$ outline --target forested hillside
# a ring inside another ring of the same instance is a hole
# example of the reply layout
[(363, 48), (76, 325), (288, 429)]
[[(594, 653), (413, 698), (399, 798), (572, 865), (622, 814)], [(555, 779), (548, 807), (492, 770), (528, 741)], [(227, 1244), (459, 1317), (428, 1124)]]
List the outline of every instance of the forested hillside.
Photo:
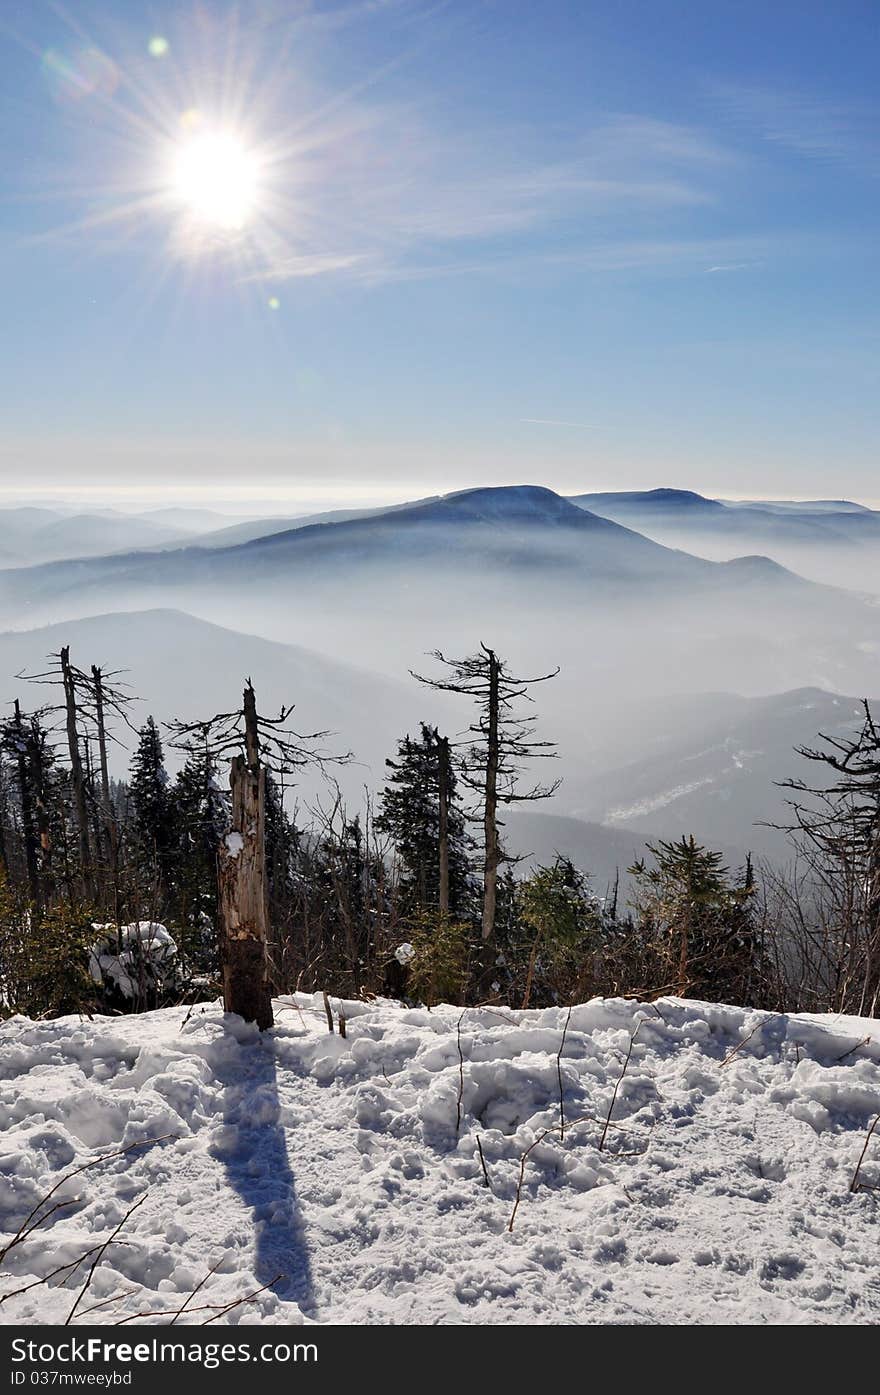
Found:
[[(340, 748), (331, 732), (300, 731), (295, 707), (261, 710), (257, 674), (237, 710), (159, 723), (132, 721), (132, 696), (116, 671), (76, 662), (66, 647), (20, 678), (20, 692), (2, 727), (0, 965), (3, 1010), (37, 1016), (74, 1010), (132, 1012), (224, 993), (228, 1007), (268, 1020), (271, 994), (300, 989), (357, 998), (385, 993), (419, 1002), (493, 1002), (523, 1009), (618, 994), (650, 998), (666, 992), (779, 1009), (874, 1013), (880, 992), (879, 736), (868, 703), (855, 726), (790, 757), (789, 868), (750, 857), (731, 867), (698, 827), (682, 827), (677, 837), (646, 843), (612, 880), (568, 855), (523, 859), (511, 849), (507, 825), (557, 792), (559, 765), (552, 737), (538, 720), (542, 694), (558, 679), (555, 671), (522, 677), (489, 647), (459, 659), (436, 654), (413, 679), (413, 704), (437, 689), (460, 708), (460, 723), (450, 734), (424, 722), (399, 735), (383, 777), (354, 805), (340, 792), (339, 773), (350, 770), (357, 754)], [(126, 778), (114, 776), (123, 746), (130, 750)], [(316, 794), (303, 802), (298, 792), (307, 775)]]

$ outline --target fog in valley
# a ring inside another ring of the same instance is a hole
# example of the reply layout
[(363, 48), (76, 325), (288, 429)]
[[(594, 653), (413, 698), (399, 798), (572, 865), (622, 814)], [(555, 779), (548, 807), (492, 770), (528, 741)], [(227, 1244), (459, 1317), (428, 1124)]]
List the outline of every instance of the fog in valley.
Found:
[[(336, 511), (311, 517), (231, 517), (200, 510), (71, 512), (23, 508), (0, 510), (0, 653), (6, 701), (25, 694), (16, 673), (37, 671), (66, 643), (77, 663), (121, 670), (139, 700), (131, 720), (196, 720), (236, 705), (244, 679), (252, 677), (264, 712), (293, 702), (299, 732), (327, 731), (320, 749), (353, 756), (333, 773), (353, 809), (379, 790), (398, 739), (425, 720), (458, 737), (473, 718), (465, 700), (420, 687), (409, 672), (436, 673), (435, 648), (454, 658), (491, 644), (524, 677), (561, 670), (535, 692), (540, 737), (557, 742), (560, 788), (552, 800), (510, 814), (507, 838), (515, 852), (540, 859), (562, 851), (605, 882), (649, 840), (695, 833), (735, 861), (751, 851), (785, 859), (785, 806), (776, 782), (801, 772), (794, 746), (853, 728), (859, 697), (876, 692), (880, 637), (872, 577), (880, 584), (880, 514), (850, 503), (729, 505), (679, 491), (564, 497), (542, 487), (514, 486), (466, 491), (379, 511)], [(309, 803), (327, 796), (313, 773), (288, 797)], [(132, 735), (123, 731), (110, 759), (123, 775)]]

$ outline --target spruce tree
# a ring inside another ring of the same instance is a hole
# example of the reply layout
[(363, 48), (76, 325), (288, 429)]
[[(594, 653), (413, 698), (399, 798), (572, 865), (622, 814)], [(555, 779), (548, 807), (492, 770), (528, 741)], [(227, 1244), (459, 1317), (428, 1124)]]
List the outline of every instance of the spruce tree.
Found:
[(173, 830), (173, 884), (171, 888), (176, 920), (183, 932), (183, 946), (198, 969), (213, 972), (217, 970), (217, 851), (228, 822), (226, 802), (217, 782), (215, 757), (205, 745), (193, 745), (170, 791), (171, 815)]
[(147, 872), (153, 884), (151, 889), (163, 901), (169, 887), (174, 837), (173, 812), (161, 738), (155, 722), (151, 715), (139, 732), (138, 746), (131, 764), (129, 784), (136, 840)]
[(669, 978), (679, 993), (718, 1001), (735, 1001), (749, 980), (755, 949), (755, 938), (745, 910), (755, 889), (750, 863), (740, 886), (732, 881), (721, 855), (698, 844), (692, 834), (677, 841), (647, 845), (656, 865), (648, 866), (643, 858), (629, 868), (637, 886), (635, 904), (644, 926), (653, 933)]
[[(402, 864), (401, 889), (405, 912), (437, 910), (441, 907), (440, 812), (442, 740), (435, 728), (421, 723), (420, 740), (414, 740), (408, 735), (398, 743), (397, 758), (386, 760), (387, 783), (380, 796), (380, 811), (375, 821), (376, 830), (392, 839)], [(449, 902), (447, 910), (455, 918), (466, 914), (469, 895), (468, 854), (469, 841), (462, 812), (456, 802), (457, 785), (454, 771), (450, 768), (446, 777)]]

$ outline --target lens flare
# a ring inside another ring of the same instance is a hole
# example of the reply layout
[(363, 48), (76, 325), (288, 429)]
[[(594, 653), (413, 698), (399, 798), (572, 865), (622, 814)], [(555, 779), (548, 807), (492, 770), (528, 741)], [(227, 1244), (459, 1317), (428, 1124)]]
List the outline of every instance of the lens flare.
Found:
[(120, 76), (117, 66), (107, 55), (95, 48), (89, 47), (68, 51), (49, 49), (43, 55), (41, 61), (42, 72), (52, 95), (57, 101), (77, 101), (94, 96), (111, 97), (119, 84)]

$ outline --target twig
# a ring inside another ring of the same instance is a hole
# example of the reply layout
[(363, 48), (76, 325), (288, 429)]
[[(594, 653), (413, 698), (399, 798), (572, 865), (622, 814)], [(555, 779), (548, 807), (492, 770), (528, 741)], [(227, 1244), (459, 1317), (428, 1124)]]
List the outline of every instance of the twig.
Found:
[(341, 1003), (340, 1004), (338, 1019), (338, 1030), (341, 1038), (345, 1039), (347, 1035), (346, 1026), (347, 1021)]
[[(139, 1311), (116, 1320), (112, 1325), (121, 1326), (134, 1322), (141, 1318), (158, 1317), (168, 1317), (176, 1315), (180, 1310), (147, 1309)], [(198, 1312), (209, 1311), (217, 1311), (222, 1305), (207, 1303), (191, 1307), (187, 1310), (190, 1315)], [(93, 1309), (83, 1310), (84, 1313)], [(118, 1298), (127, 1295), (117, 1295)]]
[(461, 1024), (467, 1009), (464, 1009), (458, 1019), (456, 1035), (457, 1047), (459, 1058), (459, 1089), (457, 1101), (456, 1134), (460, 1131), (464, 1085), (464, 1059), (461, 1044)]
[(518, 1026), (522, 1025), (519, 1015), (513, 1016), (504, 1013), (490, 1003), (481, 1003), (471, 1005), (474, 1011), (481, 1011), (497, 1017), (507, 1025)]
[(80, 1203), (81, 1197), (77, 1196), (68, 1200), (56, 1202), (46, 1211), (35, 1219), (19, 1236), (14, 1238), (0, 1255), (0, 1264), (7, 1253), (15, 1244), (28, 1239), (31, 1234), (53, 1215), (60, 1210), (69, 1208)]
[(561, 1059), (564, 1048), (567, 1033), (571, 1018), (573, 1008), (570, 1004), (568, 1011), (558, 1054), (556, 1059), (559, 1094), (560, 1122), (560, 1137), (564, 1142), (565, 1124), (563, 1090), (563, 1085), (561, 1067)]
[(0, 1263), (2, 1263), (9, 1251), (28, 1237), (31, 1232), (56, 1210), (63, 1206), (76, 1204), (76, 1199), (69, 1202), (59, 1203), (43, 1216), (34, 1221), (33, 1225), (29, 1225), (40, 1209), (65, 1183), (81, 1173), (112, 1158), (124, 1155), (136, 1149), (146, 1147), (154, 1143), (171, 1139), (176, 1139), (179, 1135), (167, 1134), (134, 1143), (107, 1153), (80, 1166), (65, 1174), (37, 1203), (22, 1223), (17, 1233), (0, 1252)]
[(20, 1288), (9, 1291), (0, 1297), (0, 1304), (4, 1303), (9, 1299), (19, 1295), (43, 1284), (48, 1284), (50, 1280), (66, 1270), (74, 1271), (100, 1246), (96, 1245), (86, 1251), (76, 1259), (60, 1265), (41, 1278), (35, 1279)]
[(106, 1299), (99, 1303), (82, 1310), (80, 1315), (84, 1317), (88, 1314), (110, 1305), (126, 1297), (133, 1295), (139, 1291), (139, 1287), (136, 1284), (129, 1289), (116, 1294), (111, 1297)]
[(522, 1154), (520, 1160), (520, 1170), (514, 1205), (507, 1228), (508, 1232), (512, 1232), (515, 1219), (520, 1202), (526, 1162), (530, 1152), (553, 1130), (544, 1130)]
[[(599, 1124), (603, 1122), (598, 1116), (591, 1114), (583, 1114), (567, 1121), (567, 1126), (569, 1130), (579, 1123), (588, 1122)], [(630, 1131), (631, 1126), (613, 1122), (608, 1122), (608, 1128), (624, 1132)], [(653, 1127), (656, 1121), (652, 1119), (650, 1124), (645, 1127)]]
[(282, 1009), (295, 1010), (299, 1015), (303, 1028), (307, 1031), (307, 1026), (301, 1009), (297, 1003), (293, 1002), (288, 1003), (280, 1000), (278, 1006)]
[(476, 1141), (481, 1165), (483, 1173), (485, 1187), (491, 1190), (491, 1184), (481, 1144), (480, 1136), (478, 1134)]
[(833, 1064), (836, 1064), (846, 1059), (857, 1051), (863, 1046), (870, 1043), (872, 1039), (870, 1034), (857, 1043), (851, 1048), (840, 1056), (834, 1059)]
[[(859, 1173), (868, 1149), (872, 1136), (880, 1121), (880, 1113), (871, 1124), (866, 1136), (864, 1143), (849, 1189), (850, 1193), (855, 1193), (867, 1185), (859, 1182)], [(873, 1190), (873, 1187), (866, 1188)]]
[(252, 1293), (228, 1305), (222, 1309), (212, 1317), (206, 1320), (200, 1325), (207, 1325), (215, 1321), (236, 1307), (251, 1301), (280, 1280), (286, 1276), (282, 1273), (278, 1273), (267, 1283)]
[(616, 1082), (598, 1146), (598, 1152), (603, 1151), (608, 1130), (611, 1124), (611, 1118), (616, 1102), (621, 1084), (628, 1068), (636, 1039), (642, 1023), (640, 1021), (635, 1030), (631, 1035), (629, 1045), (621, 1072)]
[(63, 1325), (70, 1325), (75, 1315), (81, 1301), (88, 1289), (97, 1266), (106, 1251), (113, 1242), (134, 1211), (145, 1201), (148, 1193), (144, 1192), (132, 1205), (122, 1218), (108, 1240), (98, 1247), (98, 1251), (90, 1267), (85, 1281)]
[(332, 1012), (328, 995), (325, 989), (323, 991), (323, 1001), (330, 1034), (334, 1034), (334, 1024)]
[(192, 1300), (198, 1293), (209, 1279), (217, 1270), (224, 1261), (225, 1256), (221, 1256), (215, 1265), (210, 1269), (187, 1297), (182, 1305), (171, 1319), (169, 1326), (175, 1325), (177, 1319), (187, 1308)]
[[(533, 1148), (551, 1134), (561, 1134), (560, 1129), (548, 1129), (539, 1135), (520, 1157), (520, 1171), (513, 1210), (508, 1225), (508, 1231), (512, 1231), (514, 1221), (520, 1202), (526, 1161)], [(604, 1123), (602, 1137), (597, 1151), (601, 1151), (608, 1129), (627, 1131), (627, 1126), (610, 1122), (610, 1112)], [(622, 1153), (611, 1153), (607, 1155), (609, 1160), (623, 1158), (644, 1156), (650, 1146), (650, 1139), (645, 1149)], [(569, 1129), (582, 1122), (590, 1122), (598, 1124), (600, 1120), (595, 1115), (585, 1114), (567, 1122)], [(626, 1069), (626, 1063), (620, 1077), (621, 1081)], [(650, 1126), (651, 1128), (657, 1120), (652, 1120)], [(481, 1160), (483, 1150), (480, 1148)], [(627, 1054), (627, 1065), (630, 1058)], [(633, 1033), (633, 1041), (637, 1033)], [(613, 1109), (614, 1099), (610, 1108)]]
[(670, 1025), (667, 1018), (665, 1016), (660, 1010), (655, 1001), (649, 1001), (644, 1005), (653, 1009), (666, 1026)]
[(777, 1013), (759, 1021), (756, 1025), (723, 1059), (719, 1068), (724, 1068), (746, 1044), (750, 1041), (753, 1036), (770, 1022), (779, 1018), (782, 1014)]
[[(279, 1274), (262, 1288), (249, 1295), (230, 1304), (208, 1303), (193, 1306), (186, 1310), (191, 1314), (206, 1312), (213, 1312), (215, 1316), (207, 1320), (209, 1323), (235, 1307), (248, 1302), (280, 1279), (286, 1276)], [(119, 1326), (128, 1324), (142, 1318), (166, 1317), (178, 1315), (181, 1310), (175, 1310), (149, 1309), (130, 1314), (116, 1321), (113, 1325)], [(119, 1293), (116, 1298), (127, 1296)], [(84, 1311), (89, 1312), (94, 1310), (90, 1308)]]

